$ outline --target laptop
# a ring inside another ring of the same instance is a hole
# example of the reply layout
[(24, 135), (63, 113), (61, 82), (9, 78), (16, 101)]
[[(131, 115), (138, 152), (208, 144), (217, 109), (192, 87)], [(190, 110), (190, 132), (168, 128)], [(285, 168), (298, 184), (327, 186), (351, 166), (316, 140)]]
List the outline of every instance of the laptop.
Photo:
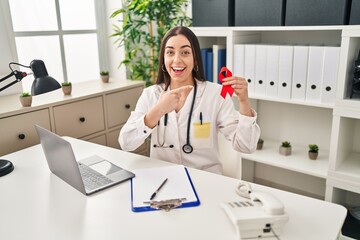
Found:
[(44, 152), (50, 171), (67, 183), (85, 195), (89, 195), (132, 178), (136, 175), (96, 155), (77, 161), (70, 143), (56, 134), (42, 127), (35, 125), (36, 130), (40, 139), (40, 142)]

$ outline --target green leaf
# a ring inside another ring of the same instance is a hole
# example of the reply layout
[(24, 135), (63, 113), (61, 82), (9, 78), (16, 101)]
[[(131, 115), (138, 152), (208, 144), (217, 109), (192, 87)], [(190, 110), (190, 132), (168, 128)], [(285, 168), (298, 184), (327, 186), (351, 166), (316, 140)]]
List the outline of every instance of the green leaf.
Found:
[[(156, 79), (151, 79), (153, 70), (157, 75), (158, 57), (161, 40), (164, 35), (169, 29), (182, 23), (185, 26), (191, 26), (191, 18), (186, 16), (186, 8), (188, 5), (189, 0), (123, 0), (121, 8), (117, 9), (111, 14), (111, 18), (115, 18), (123, 14), (123, 20), (119, 20), (118, 23), (113, 25), (113, 33), (109, 36), (115, 38), (114, 44), (125, 47), (125, 58), (118, 66), (125, 65), (127, 68), (128, 77), (136, 79), (141, 79), (150, 83), (155, 82)], [(153, 32), (150, 34), (150, 24), (152, 24)], [(152, 52), (154, 52), (155, 56), (151, 56)]]

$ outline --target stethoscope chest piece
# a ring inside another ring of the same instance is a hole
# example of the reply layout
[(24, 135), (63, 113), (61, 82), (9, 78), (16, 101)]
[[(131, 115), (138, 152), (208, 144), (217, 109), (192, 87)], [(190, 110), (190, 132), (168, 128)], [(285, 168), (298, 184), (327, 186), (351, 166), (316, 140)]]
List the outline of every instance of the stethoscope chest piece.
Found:
[(189, 144), (184, 144), (182, 148), (182, 149), (185, 153), (190, 154), (192, 151), (193, 153), (193, 147)]

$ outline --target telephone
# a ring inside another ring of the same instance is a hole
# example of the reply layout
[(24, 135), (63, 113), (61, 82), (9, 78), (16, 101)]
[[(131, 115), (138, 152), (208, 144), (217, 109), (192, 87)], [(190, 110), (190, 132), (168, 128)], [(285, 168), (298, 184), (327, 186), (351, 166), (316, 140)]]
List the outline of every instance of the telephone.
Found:
[(285, 212), (283, 204), (274, 196), (265, 192), (253, 192), (250, 185), (247, 183), (240, 183), (237, 191), (239, 195), (248, 199), (221, 203), (222, 207), (237, 230), (238, 239), (250, 239), (268, 237), (275, 237), (279, 239), (278, 237), (281, 233), (282, 228), (288, 220), (288, 216)]

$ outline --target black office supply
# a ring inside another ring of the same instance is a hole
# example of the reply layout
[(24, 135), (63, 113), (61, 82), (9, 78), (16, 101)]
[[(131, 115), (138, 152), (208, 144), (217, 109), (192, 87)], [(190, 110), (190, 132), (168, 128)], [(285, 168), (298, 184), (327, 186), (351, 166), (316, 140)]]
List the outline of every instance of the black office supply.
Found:
[(351, 0), (298, 0), (287, 0), (286, 2), (285, 25), (290, 26), (298, 26), (321, 25), (345, 25), (349, 23), (350, 7)]
[(167, 182), (168, 178), (166, 178), (156, 190), (152, 195), (151, 194), (150, 200), (153, 200), (157, 194), (165, 184)]
[(349, 20), (349, 24), (354, 25), (356, 25), (360, 24), (360, 1), (356, 0), (353, 0), (351, 6), (351, 8)]
[(13, 164), (9, 161), (8, 160), (0, 159), (0, 177), (12, 172), (14, 168)]
[(353, 78), (352, 84), (351, 85), (351, 89), (350, 98), (354, 98), (352, 97), (359, 98), (360, 96), (360, 52), (359, 50), (358, 56), (354, 63)]
[(234, 25), (237, 26), (283, 26), (285, 18), (285, 0), (235, 0), (235, 12), (234, 17), (235, 15)]
[(234, 0), (192, 0), (192, 19), (194, 27), (199, 26), (234, 26)]

